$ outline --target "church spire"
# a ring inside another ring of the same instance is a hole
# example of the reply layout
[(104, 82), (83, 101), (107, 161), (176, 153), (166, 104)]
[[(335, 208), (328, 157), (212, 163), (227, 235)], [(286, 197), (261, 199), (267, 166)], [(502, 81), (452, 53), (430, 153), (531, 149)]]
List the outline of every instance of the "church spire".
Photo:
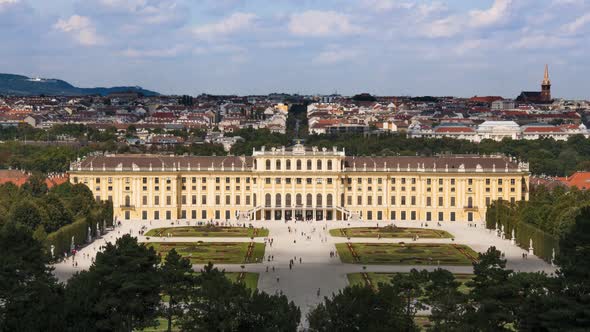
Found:
[(548, 66), (546, 63), (545, 68), (544, 77), (543, 81), (543, 85), (550, 85), (549, 74)]

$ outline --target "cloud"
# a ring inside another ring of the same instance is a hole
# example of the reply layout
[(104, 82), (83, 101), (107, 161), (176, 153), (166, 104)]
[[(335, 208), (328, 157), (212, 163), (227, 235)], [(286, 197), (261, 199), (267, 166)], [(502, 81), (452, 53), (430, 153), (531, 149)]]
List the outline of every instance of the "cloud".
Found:
[(192, 30), (193, 34), (198, 38), (207, 40), (222, 37), (252, 28), (257, 17), (255, 14), (249, 13), (241, 13), (237, 12), (217, 22), (200, 26)]
[(73, 15), (66, 20), (60, 19), (53, 25), (54, 29), (70, 34), (80, 44), (86, 46), (92, 46), (104, 43), (104, 39), (96, 33), (96, 30), (93, 23), (89, 18), (85, 16)]
[(572, 22), (564, 25), (562, 28), (563, 31), (568, 34), (574, 34), (578, 33), (581, 29), (589, 23), (590, 23), (590, 13), (581, 16), (576, 19)]
[(303, 45), (304, 45), (304, 43), (300, 41), (279, 40), (277, 41), (268, 41), (262, 42), (260, 43), (260, 47), (270, 49), (285, 49), (299, 47)]
[(463, 29), (463, 23), (458, 16), (450, 16), (442, 19), (435, 20), (424, 25), (421, 29), (420, 34), (427, 37), (432, 38), (446, 38), (454, 36), (458, 33)]
[(344, 62), (352, 61), (360, 56), (360, 52), (350, 49), (335, 48), (329, 49), (324, 51), (320, 53), (313, 59), (313, 63), (323, 65), (329, 65)]
[(288, 28), (291, 34), (306, 37), (319, 37), (338, 36), (359, 34), (363, 32), (362, 28), (352, 23), (349, 15), (339, 13), (332, 11), (311, 10), (298, 14), (291, 15), (288, 25)]
[(120, 53), (124, 56), (134, 58), (160, 58), (175, 57), (186, 51), (187, 47), (181, 45), (177, 45), (169, 48), (149, 49), (141, 49), (129, 48)]
[(491, 7), (485, 10), (474, 10), (469, 13), (470, 19), (470, 25), (476, 27), (483, 27), (493, 25), (504, 21), (509, 17), (512, 0), (495, 0)]
[(370, 9), (377, 12), (389, 11), (399, 9), (409, 9), (414, 8), (415, 4), (408, 2), (401, 1), (395, 0), (362, 0), (361, 3), (362, 7)]
[(526, 36), (522, 37), (518, 40), (511, 44), (511, 47), (517, 49), (546, 49), (570, 47), (575, 45), (575, 41), (572, 39), (548, 35), (546, 34), (533, 34)]

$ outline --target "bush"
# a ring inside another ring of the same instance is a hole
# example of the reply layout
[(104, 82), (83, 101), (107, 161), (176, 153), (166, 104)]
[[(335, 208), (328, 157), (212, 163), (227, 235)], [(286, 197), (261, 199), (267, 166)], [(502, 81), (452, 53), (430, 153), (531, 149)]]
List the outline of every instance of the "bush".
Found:
[(56, 257), (60, 257), (65, 252), (69, 252), (71, 244), (71, 239), (74, 235), (74, 242), (77, 246), (85, 243), (87, 238), (89, 224), (85, 217), (81, 217), (71, 224), (62, 227), (58, 230), (49, 234), (47, 237), (46, 245), (49, 253), (50, 253), (51, 244), (55, 246), (54, 253)]

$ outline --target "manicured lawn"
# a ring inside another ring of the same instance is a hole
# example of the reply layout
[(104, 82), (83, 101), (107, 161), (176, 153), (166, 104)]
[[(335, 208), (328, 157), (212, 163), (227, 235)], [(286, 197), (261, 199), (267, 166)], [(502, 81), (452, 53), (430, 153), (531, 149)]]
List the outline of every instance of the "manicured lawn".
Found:
[(236, 227), (201, 226), (183, 226), (179, 227), (169, 227), (150, 229), (144, 236), (163, 237), (249, 237), (247, 238), (256, 237), (266, 237), (269, 233), (268, 229), (262, 228)]
[[(376, 286), (380, 283), (386, 283), (390, 282), (392, 278), (396, 273), (386, 273), (372, 272), (368, 272), (367, 275), (371, 281), (372, 285)], [(461, 283), (458, 290), (464, 293), (469, 293), (469, 288), (464, 284), (471, 280), (475, 276), (472, 274), (454, 274), (456, 280)], [(365, 285), (365, 282), (363, 278), (361, 273), (351, 273), (346, 275), (350, 285)]]
[(453, 235), (443, 230), (430, 229), (426, 228), (408, 228), (387, 226), (385, 227), (370, 227), (348, 228), (330, 229), (330, 235), (337, 237), (346, 237), (377, 238), (379, 235), (383, 238), (413, 238), (417, 236), (420, 238), (452, 238)]
[(253, 263), (262, 259), (265, 249), (264, 243), (254, 243), (254, 248), (251, 256), (249, 260), (245, 259), (248, 250), (249, 242), (189, 242), (185, 243), (175, 242), (151, 242), (144, 244), (149, 247), (153, 247), (163, 260), (169, 251), (174, 248), (181, 256), (189, 258), (192, 264), (206, 264), (209, 262), (216, 264), (230, 264)]
[(412, 265), (472, 265), (472, 258), (477, 258), (477, 253), (466, 245), (446, 244), (416, 243), (405, 244), (387, 243), (352, 243), (351, 245), (359, 260), (354, 258), (346, 243), (337, 243), (336, 246), (339, 255), (343, 263), (371, 264)]

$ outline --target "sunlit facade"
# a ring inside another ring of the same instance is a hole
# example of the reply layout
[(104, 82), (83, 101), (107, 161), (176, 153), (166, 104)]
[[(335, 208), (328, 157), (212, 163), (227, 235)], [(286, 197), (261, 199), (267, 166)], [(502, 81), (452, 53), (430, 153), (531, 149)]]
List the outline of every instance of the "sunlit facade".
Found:
[(268, 220), (310, 219), (314, 220), (413, 221), (450, 221), (463, 222), (484, 220), (486, 209), (494, 200), (501, 199), (514, 202), (528, 199), (529, 177), (528, 164), (517, 162), (501, 156), (449, 155), (429, 157), (375, 156), (346, 156), (344, 150), (306, 147), (298, 144), (290, 148), (278, 148), (255, 150), (251, 156), (180, 156), (119, 154), (90, 156), (71, 165), (70, 182), (86, 184), (92, 191), (97, 200), (112, 200), (116, 218), (138, 220)]

